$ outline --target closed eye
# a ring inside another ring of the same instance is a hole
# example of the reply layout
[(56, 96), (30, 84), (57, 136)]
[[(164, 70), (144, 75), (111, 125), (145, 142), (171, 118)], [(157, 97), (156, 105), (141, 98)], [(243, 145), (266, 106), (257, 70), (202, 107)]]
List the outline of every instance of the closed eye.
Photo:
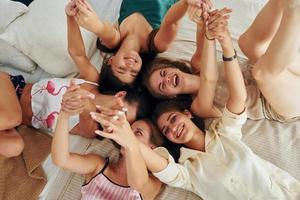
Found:
[(160, 72), (160, 76), (163, 77), (166, 75), (166, 70), (161, 70)]
[(174, 123), (176, 120), (176, 115), (175, 114), (171, 117), (170, 122), (170, 123)]

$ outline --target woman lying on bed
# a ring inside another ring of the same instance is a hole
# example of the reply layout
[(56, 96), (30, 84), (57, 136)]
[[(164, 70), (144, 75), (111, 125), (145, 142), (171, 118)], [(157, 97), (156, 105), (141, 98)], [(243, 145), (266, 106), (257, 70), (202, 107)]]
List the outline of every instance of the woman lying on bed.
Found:
[[(159, 148), (155, 152), (151, 149), (140, 143), (130, 142), (139, 147), (149, 170), (158, 178), (163, 182), (171, 186), (185, 189), (193, 192), (204, 199), (278, 199), (293, 200), (300, 196), (300, 183), (289, 174), (272, 164), (262, 159), (252, 152), (250, 148), (243, 143), (241, 129), (247, 118), (245, 103), (247, 93), (241, 71), (237, 60), (234, 56), (234, 49), (226, 41), (229, 37), (228, 33), (221, 33), (219, 30), (217, 36), (222, 48), (224, 57), (229, 58), (224, 63), (225, 78), (228, 84), (229, 92), (229, 97), (221, 117), (213, 121), (208, 130), (205, 131), (192, 121), (193, 116), (189, 111), (183, 108), (174, 100), (164, 102), (158, 105), (154, 112), (154, 120), (157, 124), (162, 134), (170, 141), (175, 143), (185, 145), (180, 150), (180, 154), (179, 163), (175, 163), (173, 157), (163, 148)], [(128, 126), (128, 122), (124, 119), (118, 119), (114, 120), (108, 115), (103, 116), (106, 110), (100, 109), (102, 115), (95, 115), (95, 119), (104, 126), (110, 127), (111, 132), (97, 131), (101, 136), (110, 138), (122, 145), (120, 136), (125, 133), (132, 136), (132, 131)]]
[[(84, 75), (84, 79), (100, 83), (101, 92), (112, 91), (119, 91), (125, 88), (133, 86), (142, 67), (142, 57), (152, 58), (158, 53), (166, 50), (174, 39), (178, 29), (178, 22), (184, 15), (189, 7), (201, 7), (206, 10), (207, 2), (210, 7), (210, 0), (180, 0), (176, 2), (176, 0), (124, 0), (121, 6), (119, 24), (115, 26), (109, 23), (99, 20), (95, 12), (86, 0), (72, 0), (67, 7), (67, 14), (68, 26), (73, 31), (68, 35), (69, 43), (69, 52), (73, 59)], [(85, 53), (84, 45), (82, 41), (78, 25), (96, 34), (99, 38), (97, 45), (101, 51), (115, 53), (102, 67), (100, 76), (95, 67), (90, 62)]]
[[(257, 119), (266, 118), (283, 122), (287, 122), (297, 120), (300, 115), (300, 56), (299, 52), (300, 40), (298, 35), (300, 28), (299, 6), (288, 6), (286, 0), (270, 0), (260, 12), (251, 26), (240, 38), (239, 43), (241, 48), (248, 57), (251, 62), (256, 63), (252, 66), (248, 65), (243, 72), (245, 80), (248, 96), (246, 103), (248, 110), (248, 117), (252, 119)], [(202, 58), (199, 64), (199, 68), (200, 76), (184, 72), (173, 66), (165, 61), (162, 65), (158, 62), (154, 63), (155, 66), (150, 70), (146, 77), (146, 84), (152, 94), (158, 97), (172, 98), (182, 94), (193, 94), (194, 100), (190, 108), (193, 113), (202, 117), (215, 117), (221, 115), (220, 108), (224, 107), (228, 93), (221, 79), (217, 84), (218, 72), (216, 62), (214, 43), (215, 33), (206, 32), (207, 39), (203, 47)], [(213, 16), (209, 18), (207, 28), (210, 29), (221, 23), (220, 28), (228, 26), (226, 20)], [(274, 17), (270, 17), (272, 13), (276, 13)]]
[[(51, 153), (54, 164), (66, 170), (85, 175), (85, 183), (81, 189), (82, 199), (135, 199), (133, 200), (143, 199), (147, 200), (154, 199), (161, 189), (162, 183), (153, 176), (148, 174), (145, 162), (140, 154), (140, 149), (135, 143), (138, 141), (151, 148), (162, 144), (163, 139), (155, 127), (150, 121), (145, 119), (136, 121), (132, 125), (126, 124), (128, 129), (133, 130), (132, 135), (125, 133), (121, 139), (122, 146), (120, 150), (120, 158), (117, 163), (111, 163), (108, 157), (106, 158), (91, 153), (84, 155), (69, 152), (69, 144), (68, 139), (69, 135), (68, 128), (69, 130), (68, 122), (72, 115), (81, 113), (79, 105), (81, 104), (76, 95), (68, 95), (68, 91), (64, 96), (63, 100), (66, 102), (77, 102), (70, 107), (65, 107), (63, 104), (59, 117), (53, 139)], [(116, 118), (126, 118), (124, 112), (120, 111)], [(72, 87), (68, 90), (72, 93)]]
[[(54, 130), (59, 111), (60, 111), (63, 96), (70, 84), (70, 79), (55, 78), (42, 80), (34, 84), (26, 84), (22, 76), (12, 76), (6, 73), (0, 72), (0, 101), (0, 155), (8, 157), (17, 156), (22, 152), (24, 144), (22, 139), (15, 128), (22, 123), (23, 124), (50, 131)], [(149, 100), (142, 91), (136, 90), (127, 92), (123, 91), (119, 92), (115, 95), (103, 95), (98, 92), (98, 88), (93, 83), (80, 79), (73, 79), (79, 86), (74, 92), (82, 97), (86, 104), (81, 106), (83, 112), (79, 115), (74, 115), (70, 120), (70, 133), (77, 134), (87, 137), (93, 137), (97, 135), (93, 132), (98, 128), (98, 124), (90, 119), (89, 112), (97, 110), (95, 105), (107, 105), (111, 107), (119, 104), (121, 99), (125, 100), (126, 107), (128, 108), (127, 119), (132, 122), (139, 118), (145, 117), (148, 113), (150, 109), (148, 104)], [(140, 109), (143, 104), (144, 108)]]

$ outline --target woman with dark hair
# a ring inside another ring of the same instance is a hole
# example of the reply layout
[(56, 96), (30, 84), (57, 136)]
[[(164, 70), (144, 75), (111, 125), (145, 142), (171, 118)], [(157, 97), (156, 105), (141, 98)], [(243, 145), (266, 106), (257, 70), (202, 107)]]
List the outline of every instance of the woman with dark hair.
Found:
[[(134, 84), (138, 75), (141, 70), (143, 62), (154, 57), (158, 53), (165, 51), (174, 39), (177, 33), (179, 21), (190, 7), (196, 7), (207, 10), (210, 5), (210, 0), (148, 0), (144, 1), (134, 0), (125, 0), (122, 2), (119, 21), (117, 27), (111, 24), (100, 20), (92, 8), (86, 0), (72, 0), (72, 14), (68, 18), (68, 27), (70, 30), (68, 35), (69, 41), (69, 52), (80, 71), (84, 71), (86, 73), (81, 73), (85, 79), (95, 82), (100, 81), (100, 87), (102, 88), (109, 84), (108, 88), (100, 89), (104, 91), (111, 90), (117, 91), (125, 87), (132, 87)], [(99, 38), (97, 45), (102, 51), (114, 53), (114, 55), (105, 61), (102, 71), (99, 75), (86, 56), (83, 43), (81, 37), (79, 26), (80, 26), (96, 34)]]
[[(228, 84), (229, 92), (229, 97), (221, 117), (213, 121), (207, 131), (205, 131), (192, 121), (193, 116), (188, 110), (181, 107), (175, 102), (167, 102), (162, 104), (156, 108), (154, 119), (159, 129), (168, 140), (174, 143), (184, 145), (180, 150), (180, 154), (179, 163), (175, 163), (173, 158), (165, 148), (159, 148), (154, 151), (141, 143), (134, 145), (140, 147), (141, 152), (148, 168), (159, 180), (168, 185), (185, 189), (193, 192), (204, 199), (214, 200), (223, 199), (278, 199), (293, 200), (300, 196), (300, 183), (296, 179), (286, 172), (274, 165), (262, 159), (253, 152), (242, 140), (242, 126), (246, 122), (247, 118), (245, 103), (247, 94), (242, 74), (235, 56), (235, 52), (232, 46), (224, 45), (223, 35), (219, 29), (218, 40), (223, 48), (223, 56), (226, 60), (224, 64), (225, 77)], [(131, 130), (125, 127), (129, 123), (122, 119), (112, 120), (113, 117), (99, 115), (94, 118), (103, 125), (110, 127), (111, 131), (97, 131), (98, 135), (120, 141), (117, 135), (126, 133), (130, 134)], [(221, 13), (218, 10), (216, 14)]]
[[(70, 101), (79, 103), (71, 107), (63, 105), (59, 114), (57, 126), (54, 135), (51, 149), (51, 153), (54, 164), (66, 170), (85, 175), (85, 183), (81, 188), (81, 200), (96, 199), (107, 199), (116, 200), (120, 199), (147, 200), (152, 200), (159, 194), (162, 184), (158, 179), (148, 172), (144, 161), (140, 154), (139, 148), (133, 148), (136, 146), (130, 142), (137, 140), (150, 148), (154, 148), (162, 144), (163, 140), (155, 127), (150, 120), (144, 119), (135, 122), (130, 126), (128, 123), (128, 128), (132, 131), (130, 135), (124, 134), (119, 142), (122, 146), (120, 150), (120, 157), (117, 163), (110, 162), (109, 157), (105, 158), (93, 153), (82, 155), (75, 153), (69, 152), (68, 131), (69, 128), (68, 123), (72, 115), (77, 115), (81, 113), (80, 107), (76, 106), (81, 102), (76, 97), (69, 95), (65, 95), (63, 99), (66, 102)], [(121, 111), (117, 116), (126, 119), (125, 113)], [(93, 119), (95, 113), (91, 113)], [(138, 160), (135, 158), (141, 158)]]
[[(289, 122), (299, 119), (300, 113), (300, 92), (300, 70), (299, 72), (300, 60), (299, 51), (300, 41), (298, 35), (300, 27), (298, 22), (300, 18), (299, 13), (299, 7), (295, 2), (293, 7), (288, 5), (288, 2), (281, 0), (270, 0), (260, 12), (251, 26), (240, 38), (239, 44), (244, 53), (249, 59), (249, 63), (244, 63), (247, 67), (243, 69), (243, 73), (247, 90), (248, 96), (246, 103), (248, 110), (248, 117), (255, 120), (265, 118), (282, 122)], [(171, 68), (170, 65), (156, 65), (157, 70), (153, 69), (147, 76), (146, 84), (150, 91), (156, 96), (163, 96), (167, 98), (173, 98), (180, 94), (190, 94), (194, 96), (194, 101), (191, 107), (192, 112), (202, 117), (216, 117), (221, 115), (220, 111), (225, 105), (226, 100), (228, 97), (228, 90), (221, 72), (219, 77), (215, 62), (215, 48), (207, 49), (204, 43), (201, 61), (198, 68), (201, 75), (189, 74), (177, 69)], [(206, 31), (211, 43), (218, 37), (217, 33), (210, 33)], [(230, 35), (227, 30), (223, 36), (226, 43), (231, 43), (230, 39)], [(208, 29), (215, 26), (213, 21), (214, 17), (208, 19)], [(227, 23), (225, 19), (222, 26), (227, 27)], [(289, 90), (291, 95), (286, 93), (287, 89)], [(273, 12), (275, 16), (270, 18)], [(206, 85), (210, 85), (210, 90)]]

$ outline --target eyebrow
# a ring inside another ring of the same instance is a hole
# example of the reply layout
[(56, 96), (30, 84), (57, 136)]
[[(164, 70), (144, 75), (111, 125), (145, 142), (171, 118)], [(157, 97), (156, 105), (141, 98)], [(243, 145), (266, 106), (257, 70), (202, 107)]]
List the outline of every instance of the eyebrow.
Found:
[(137, 128), (137, 130), (143, 133), (144, 133), (142, 129), (141, 128)]
[(170, 117), (174, 114), (172, 113), (168, 116), (167, 121), (169, 121)]

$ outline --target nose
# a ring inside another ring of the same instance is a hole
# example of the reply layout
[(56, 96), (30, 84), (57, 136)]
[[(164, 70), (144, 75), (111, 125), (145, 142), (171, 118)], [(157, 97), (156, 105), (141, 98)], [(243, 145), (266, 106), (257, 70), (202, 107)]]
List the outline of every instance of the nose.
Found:
[(174, 124), (170, 124), (170, 129), (173, 135), (176, 131), (176, 125)]
[(169, 76), (165, 76), (164, 79), (164, 84), (166, 84), (167, 85), (170, 81), (170, 77)]
[(132, 68), (133, 67), (133, 63), (132, 62), (128, 62), (127, 60), (126, 65), (126, 67)]

